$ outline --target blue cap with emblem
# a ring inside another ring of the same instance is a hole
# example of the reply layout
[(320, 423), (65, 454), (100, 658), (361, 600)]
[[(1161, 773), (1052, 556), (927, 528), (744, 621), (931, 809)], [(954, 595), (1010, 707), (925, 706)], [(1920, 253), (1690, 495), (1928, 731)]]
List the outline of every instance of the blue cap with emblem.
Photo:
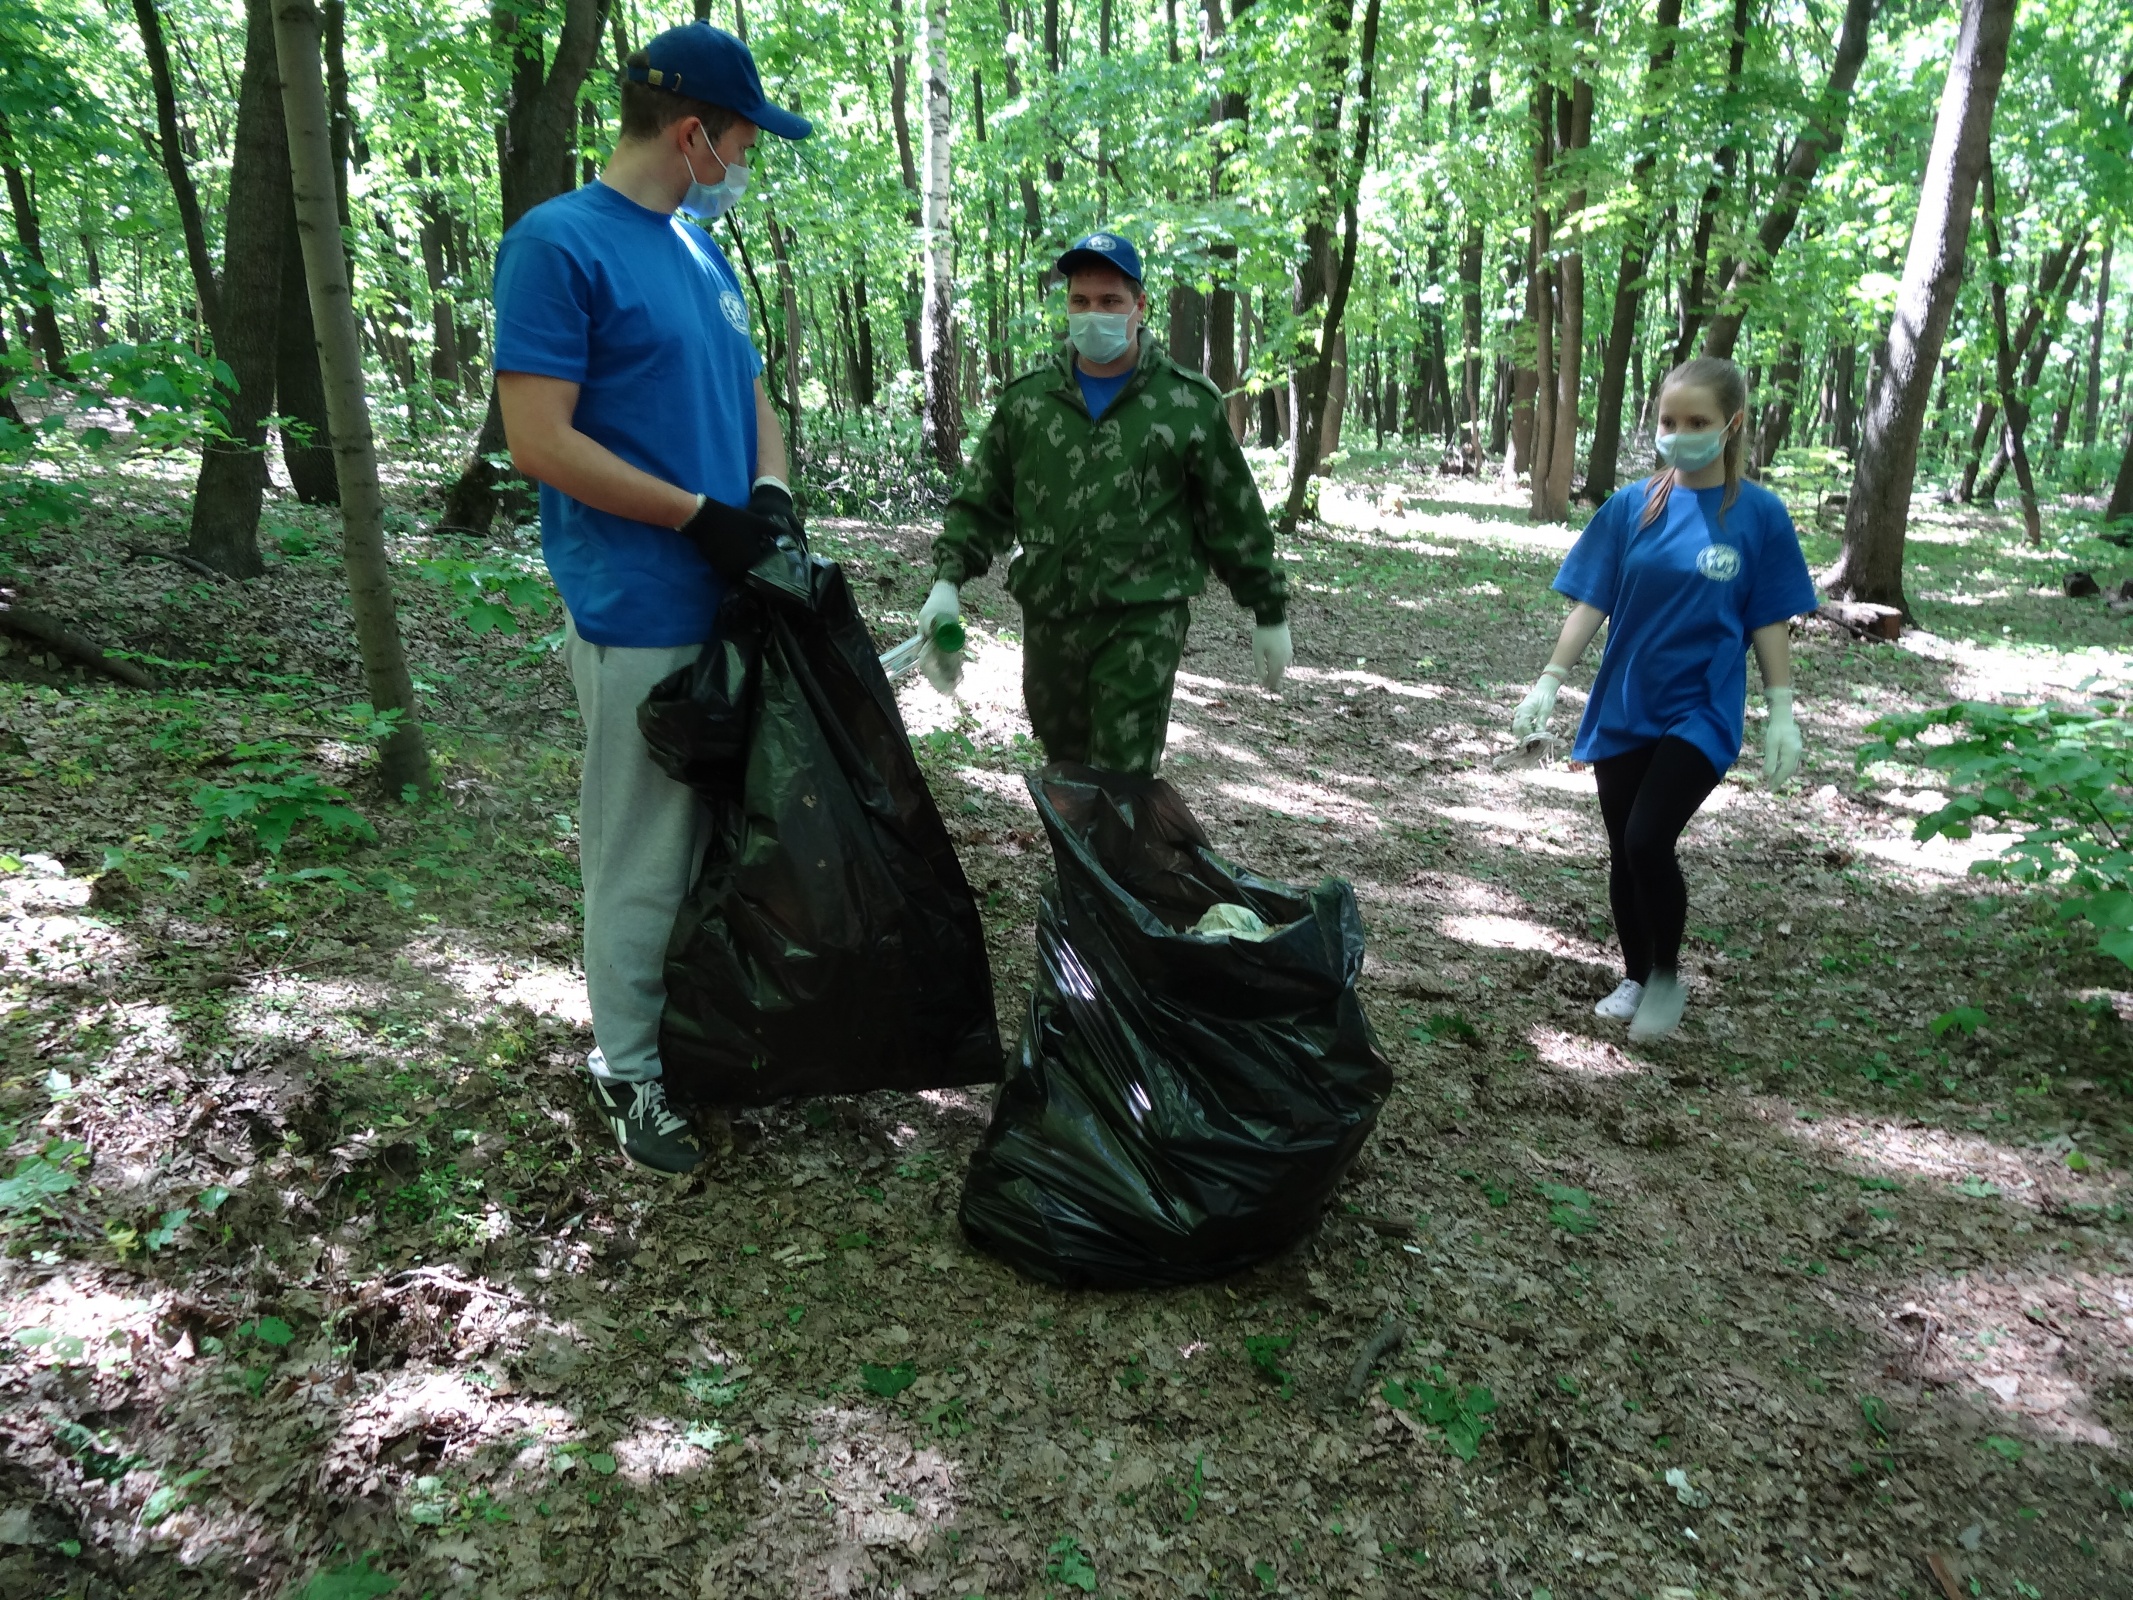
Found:
[(735, 112), (766, 132), (788, 140), (806, 139), (812, 132), (811, 121), (767, 102), (756, 66), (746, 45), (733, 35), (702, 22), (673, 27), (654, 37), (644, 49), (649, 65), (626, 68), (628, 79)]
[(1063, 275), (1071, 275), (1074, 271), (1095, 266), (1107, 266), (1117, 270), (1137, 285), (1143, 280), (1142, 262), (1132, 243), (1116, 233), (1098, 231), (1077, 240), (1055, 262), (1056, 270)]

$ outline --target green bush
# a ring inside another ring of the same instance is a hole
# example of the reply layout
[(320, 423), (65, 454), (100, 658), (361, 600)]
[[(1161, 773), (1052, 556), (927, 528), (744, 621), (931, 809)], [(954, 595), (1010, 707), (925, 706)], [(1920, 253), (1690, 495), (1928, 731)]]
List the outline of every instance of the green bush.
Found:
[(2133, 967), (2133, 718), (2124, 702), (2101, 698), (2084, 707), (2015, 706), (1970, 702), (1883, 718), (1868, 729), (1878, 740), (1859, 749), (1858, 765), (1893, 760), (1944, 774), (1951, 797), (1945, 806), (1916, 823), (1914, 838), (1969, 838), (1980, 823), (2012, 829), (2020, 836), (1995, 859), (1975, 863), (1971, 871), (2006, 882), (2065, 885), (2061, 916), (2090, 924), (2099, 950)]

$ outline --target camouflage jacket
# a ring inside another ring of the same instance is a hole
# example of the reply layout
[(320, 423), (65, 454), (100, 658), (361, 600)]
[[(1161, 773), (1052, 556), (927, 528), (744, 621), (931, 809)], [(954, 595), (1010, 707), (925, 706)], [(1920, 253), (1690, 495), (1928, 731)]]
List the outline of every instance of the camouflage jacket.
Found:
[(1257, 487), (1228, 424), (1219, 393), (1205, 376), (1178, 367), (1143, 330), (1138, 366), (1100, 421), (1091, 419), (1072, 367), (1072, 347), (1062, 343), (1052, 362), (1010, 383), (949, 503), (934, 555), (939, 576), (959, 584), (985, 573), (997, 557), (1019, 544), (1007, 586), (1029, 615), (1058, 619), (1127, 605), (1184, 600), (1203, 592), (1209, 568), (1262, 624), (1284, 620), (1287, 588)]

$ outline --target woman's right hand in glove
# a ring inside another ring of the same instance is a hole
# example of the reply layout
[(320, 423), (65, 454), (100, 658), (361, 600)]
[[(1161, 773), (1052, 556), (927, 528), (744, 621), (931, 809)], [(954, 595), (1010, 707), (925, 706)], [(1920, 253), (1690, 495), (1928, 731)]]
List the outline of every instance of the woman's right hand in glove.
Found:
[(1519, 738), (1528, 738), (1541, 732), (1551, 716), (1563, 676), (1562, 670), (1551, 664), (1542, 674), (1516, 710), (1512, 719), (1512, 730)]

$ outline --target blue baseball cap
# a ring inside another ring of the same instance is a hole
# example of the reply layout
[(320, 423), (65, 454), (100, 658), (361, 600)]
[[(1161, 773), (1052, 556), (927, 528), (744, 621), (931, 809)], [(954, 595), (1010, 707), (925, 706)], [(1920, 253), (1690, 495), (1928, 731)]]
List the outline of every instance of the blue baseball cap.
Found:
[(1132, 243), (1116, 233), (1098, 231), (1075, 241), (1057, 260), (1054, 268), (1063, 275), (1091, 266), (1107, 266), (1117, 270), (1137, 285), (1143, 281), (1142, 261)]
[(645, 48), (649, 66), (626, 68), (626, 76), (633, 81), (732, 111), (770, 134), (789, 140), (805, 139), (813, 132), (810, 120), (767, 102), (756, 65), (746, 45), (734, 35), (701, 22), (671, 28), (654, 37)]

